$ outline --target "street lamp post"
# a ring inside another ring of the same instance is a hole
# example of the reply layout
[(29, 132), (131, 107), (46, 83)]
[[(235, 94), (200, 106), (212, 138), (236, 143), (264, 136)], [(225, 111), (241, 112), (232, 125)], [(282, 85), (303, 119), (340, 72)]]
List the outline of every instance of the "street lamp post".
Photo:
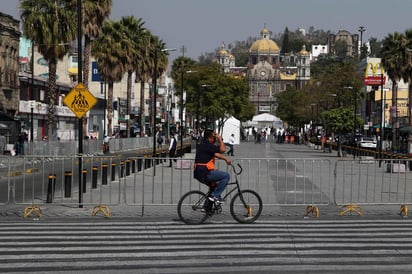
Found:
[[(380, 84), (381, 90), (381, 129), (380, 133), (379, 152), (379, 158), (382, 159), (383, 142), (384, 138), (385, 114), (385, 105), (383, 92), (384, 76), (382, 72), (381, 77), (381, 86)], [(379, 161), (379, 166), (381, 166), (381, 161)]]
[(363, 46), (363, 32), (365, 32), (365, 30), (366, 30), (364, 26), (360, 26), (358, 30), (360, 33), (360, 48), (359, 59), (361, 59)]
[[(34, 120), (34, 43), (32, 40), (32, 45), (31, 52), (32, 56), (31, 68), (31, 77), (30, 96), (30, 101), (31, 99), (30, 106), (31, 111), (30, 118), (30, 126), (31, 124), (30, 131), (30, 140), (33, 145), (34, 132), (33, 126)], [(31, 147), (32, 150), (31, 153), (33, 156), (33, 146), (32, 144)]]
[[(180, 143), (181, 151), (180, 155), (182, 158), (183, 154), (183, 111), (184, 103), (183, 105), (184, 95), (184, 90), (183, 83), (184, 83), (183, 79), (184, 75), (183, 69), (181, 66), (181, 83), (180, 102), (179, 116), (180, 124)], [(181, 49), (184, 50), (184, 48)], [(184, 51), (183, 52), (184, 54)]]

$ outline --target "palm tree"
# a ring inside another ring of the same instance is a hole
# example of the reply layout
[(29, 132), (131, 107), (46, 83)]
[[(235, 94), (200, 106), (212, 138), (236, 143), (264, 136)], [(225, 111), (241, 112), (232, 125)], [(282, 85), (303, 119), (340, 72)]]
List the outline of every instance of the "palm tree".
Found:
[(82, 29), (84, 36), (84, 51), (83, 82), (86, 87), (88, 87), (89, 79), (89, 67), (90, 61), (91, 41), (94, 37), (98, 37), (100, 33), (103, 23), (109, 16), (111, 12), (112, 6), (112, 0), (82, 0), (82, 9), (83, 17)]
[[(381, 51), (382, 55), (382, 63), (385, 70), (392, 82), (392, 106), (394, 106), (397, 112), (398, 83), (402, 77), (402, 70), (403, 66), (402, 61), (404, 57), (404, 51), (402, 47), (402, 42), (404, 38), (403, 34), (397, 32), (390, 34), (384, 38), (382, 45)], [(396, 133), (396, 128), (392, 121), (392, 143), (395, 147), (397, 138)]]
[[(168, 62), (167, 53), (163, 51), (165, 44), (159, 37), (155, 36), (151, 36), (151, 45), (149, 55), (150, 53), (150, 63), (149, 67), (151, 68), (152, 74), (152, 95), (151, 93), (152, 99), (152, 112), (155, 113), (157, 109), (155, 103), (154, 105), (155, 100), (154, 99), (157, 94), (157, 90), (154, 89), (155, 85), (157, 88), (157, 84), (158, 83), (154, 82), (159, 80), (159, 76), (163, 74), (167, 67)], [(151, 134), (156, 134), (156, 128), (152, 128)], [(156, 121), (152, 121), (152, 125), (156, 125)], [(157, 115), (153, 115), (153, 119)]]
[(97, 37), (92, 45), (91, 54), (96, 58), (100, 73), (104, 81), (108, 83), (108, 96), (107, 109), (108, 131), (108, 135), (111, 136), (112, 134), (113, 101), (113, 88), (114, 82), (118, 82), (122, 80), (123, 75), (126, 70), (123, 60), (126, 55), (125, 48), (130, 48), (129, 44), (130, 42), (121, 30), (122, 26), (119, 22), (111, 21), (109, 20), (104, 22), (100, 35)]
[[(142, 59), (143, 53), (140, 48), (145, 40), (145, 34), (146, 30), (143, 26), (145, 22), (141, 19), (137, 19), (131, 15), (127, 17), (122, 17), (119, 23), (123, 26), (122, 31), (124, 31), (126, 36), (130, 39), (130, 49), (128, 49), (128, 55), (124, 59), (124, 64), (127, 71), (127, 109), (126, 111), (127, 115), (130, 115), (131, 104), (132, 78), (133, 74), (137, 69)], [(129, 138), (129, 130), (128, 121), (126, 122), (127, 126), (126, 128), (127, 130), (126, 134)]]
[[(90, 60), (91, 42), (93, 38), (98, 36), (104, 21), (108, 18), (111, 12), (112, 6), (112, 0), (82, 0), (82, 12), (83, 14), (82, 31), (84, 35), (84, 51), (83, 74), (83, 82), (86, 87), (88, 87), (89, 81), (89, 68)], [(83, 126), (83, 134), (87, 135), (87, 123), (88, 122), (84, 121)]]
[(140, 136), (143, 137), (145, 133), (144, 131), (145, 125), (145, 85), (149, 80), (151, 76), (150, 57), (150, 50), (152, 38), (152, 35), (147, 29), (140, 38), (139, 48), (141, 59), (138, 60), (136, 71), (135, 69), (136, 75), (136, 82), (140, 82), (140, 105), (139, 112), (140, 122), (139, 120), (140, 128)]
[[(402, 38), (403, 60), (402, 64), (403, 66), (402, 73), (402, 77), (405, 82), (408, 82), (408, 101), (412, 103), (412, 29), (409, 29), (405, 31), (403, 39)], [(412, 116), (410, 112), (409, 117), (409, 126), (411, 126), (412, 128)]]
[(69, 50), (69, 43), (76, 39), (77, 30), (76, 2), (75, 0), (44, 0), (40, 1), (24, 0), (20, 0), (20, 7), (23, 30), (26, 37), (34, 42), (38, 46), (38, 50), (48, 62), (49, 70), (49, 90), (47, 94), (49, 107), (48, 114), (48, 139), (51, 140), (53, 136), (54, 120), (54, 106), (56, 99), (56, 70), (58, 60), (62, 60)]

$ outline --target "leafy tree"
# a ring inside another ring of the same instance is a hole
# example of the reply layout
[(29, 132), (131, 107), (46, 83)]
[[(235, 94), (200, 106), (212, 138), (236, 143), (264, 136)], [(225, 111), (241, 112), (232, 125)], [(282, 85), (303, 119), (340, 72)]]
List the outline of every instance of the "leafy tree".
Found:
[(187, 74), (185, 77), (185, 89), (187, 94), (185, 108), (188, 113), (194, 114), (197, 121), (196, 126), (200, 128), (200, 121), (203, 117), (206, 121), (206, 127), (213, 127), (214, 121), (218, 120), (221, 126), (231, 115), (240, 118), (250, 118), (253, 114), (253, 108), (248, 99), (248, 86), (244, 78), (234, 78), (233, 76), (221, 73), (221, 66), (215, 63), (209, 66), (201, 66), (193, 67), (194, 73)]
[[(362, 119), (358, 117), (354, 117), (355, 114), (352, 108), (345, 108), (339, 107), (341, 108), (336, 108), (326, 111), (322, 114), (325, 125), (326, 128), (332, 132), (332, 135), (337, 134), (341, 135), (346, 134), (352, 131), (357, 125), (362, 123)], [(338, 151), (340, 156), (342, 155), (342, 151), (341, 142), (339, 142), (339, 149)]]
[(20, 5), (22, 24), (24, 33), (26, 37), (34, 42), (38, 47), (39, 53), (48, 61), (49, 71), (49, 89), (47, 94), (48, 102), (48, 139), (51, 140), (54, 135), (54, 109), (57, 95), (56, 90), (56, 72), (58, 60), (62, 60), (65, 55), (69, 52), (71, 42), (76, 39), (77, 31), (77, 14), (76, 10), (77, 4), (75, 0), (41, 0), (36, 1), (28, 0), (21, 0)]
[(288, 53), (290, 52), (289, 45), (289, 31), (287, 27), (286, 27), (283, 34), (283, 37), (281, 49), (281, 53), (286, 54), (284, 53)]

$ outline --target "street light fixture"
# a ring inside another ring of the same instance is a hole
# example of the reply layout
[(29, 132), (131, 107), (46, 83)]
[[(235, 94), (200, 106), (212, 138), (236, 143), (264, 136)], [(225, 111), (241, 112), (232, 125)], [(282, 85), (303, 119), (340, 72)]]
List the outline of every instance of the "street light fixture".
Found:
[(360, 48), (359, 59), (361, 59), (363, 46), (363, 32), (367, 31), (366, 30), (364, 26), (360, 26), (358, 30), (360, 33)]

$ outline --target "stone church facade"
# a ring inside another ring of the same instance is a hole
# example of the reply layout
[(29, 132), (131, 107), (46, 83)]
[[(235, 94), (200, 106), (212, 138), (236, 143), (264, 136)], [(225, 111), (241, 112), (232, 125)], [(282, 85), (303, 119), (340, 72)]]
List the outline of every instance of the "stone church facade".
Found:
[(19, 106), (19, 83), (18, 79), (19, 65), (19, 41), (21, 34), (19, 27), (19, 21), (13, 18), (12, 16), (4, 14), (0, 12), (0, 111), (7, 116), (13, 117), (18, 114)]

